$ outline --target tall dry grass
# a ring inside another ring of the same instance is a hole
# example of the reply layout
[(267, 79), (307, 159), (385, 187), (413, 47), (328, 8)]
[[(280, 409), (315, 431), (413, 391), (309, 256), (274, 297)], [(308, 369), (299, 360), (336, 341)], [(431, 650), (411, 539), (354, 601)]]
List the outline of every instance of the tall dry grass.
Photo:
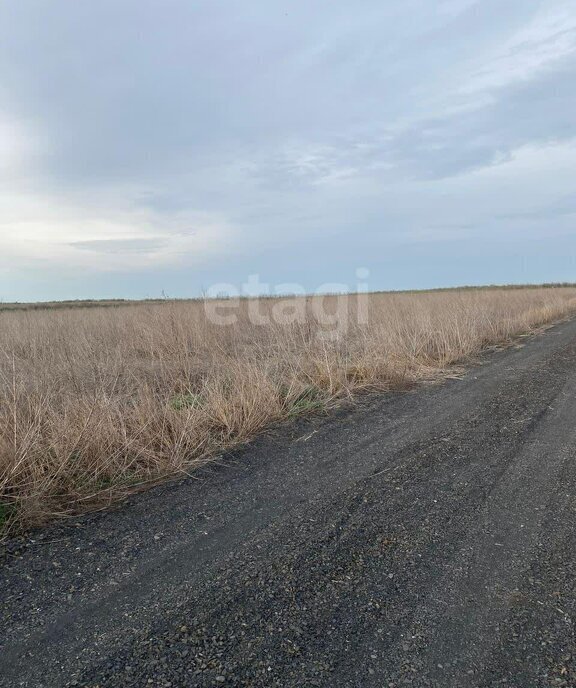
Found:
[[(299, 322), (256, 324), (250, 310), (255, 302), (241, 301), (236, 311), (239, 320), (234, 325), (217, 325), (207, 316), (202, 302), (126, 306), (118, 308), (0, 312), (0, 517), (6, 530), (32, 526), (53, 518), (101, 507), (131, 490), (190, 471), (224, 449), (246, 440), (271, 423), (322, 408), (360, 391), (401, 388), (430, 377), (494, 344), (576, 312), (576, 288), (532, 289), (517, 290), (475, 290), (412, 294), (373, 294), (368, 297), (368, 322), (359, 324), (357, 297), (350, 297), (343, 312), (341, 298), (300, 300), (307, 313)], [(290, 302), (270, 299), (258, 301), (261, 316), (277, 316)], [(339, 330), (320, 323), (316, 306), (334, 309)]]

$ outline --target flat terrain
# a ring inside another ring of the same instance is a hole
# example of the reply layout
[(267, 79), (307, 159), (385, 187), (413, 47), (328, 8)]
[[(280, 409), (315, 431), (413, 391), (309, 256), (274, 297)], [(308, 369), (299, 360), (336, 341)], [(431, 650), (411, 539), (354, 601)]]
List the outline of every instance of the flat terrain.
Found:
[(526, 346), (489, 354), (461, 378), (406, 393), (370, 398), (357, 407), (278, 429), (195, 478), (136, 496), (121, 510), (79, 518), (6, 546), (1, 577), (0, 686), (303, 686), (382, 688), (387, 686), (490, 687), (576, 686), (576, 649), (573, 621), (576, 617), (576, 320), (524, 341)]

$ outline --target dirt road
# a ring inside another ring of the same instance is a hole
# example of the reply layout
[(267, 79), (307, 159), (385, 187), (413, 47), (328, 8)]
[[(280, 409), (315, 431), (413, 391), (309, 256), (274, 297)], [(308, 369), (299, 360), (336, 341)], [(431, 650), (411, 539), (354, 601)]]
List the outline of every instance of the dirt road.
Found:
[(576, 387), (576, 320), (525, 341), (525, 347), (490, 354), (457, 381), (367, 400), (357, 407), (274, 431), (198, 477), (135, 497), (125, 508), (48, 528), (29, 542), (10, 542), (3, 555), (1, 577), (0, 686), (192, 686), (375, 688), (398, 686), (487, 687), (576, 686)]

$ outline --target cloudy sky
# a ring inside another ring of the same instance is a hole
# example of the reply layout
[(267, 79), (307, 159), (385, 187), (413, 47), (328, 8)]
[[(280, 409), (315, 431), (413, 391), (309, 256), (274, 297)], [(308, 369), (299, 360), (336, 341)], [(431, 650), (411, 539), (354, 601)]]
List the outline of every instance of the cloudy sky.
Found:
[(355, 285), (357, 268), (368, 269), (371, 288), (412, 288), (463, 284), (576, 280), (576, 0), (203, 0), (13, 0), (0, 3), (0, 300), (24, 300), (195, 295), (219, 281), (240, 285), (253, 273), (272, 286), (295, 282), (311, 292), (327, 282)]

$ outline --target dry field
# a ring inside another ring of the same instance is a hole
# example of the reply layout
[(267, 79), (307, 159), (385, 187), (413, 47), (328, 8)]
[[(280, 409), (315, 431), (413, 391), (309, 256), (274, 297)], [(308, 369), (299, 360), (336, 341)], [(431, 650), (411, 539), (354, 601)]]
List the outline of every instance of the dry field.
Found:
[[(271, 423), (326, 408), (361, 391), (399, 389), (443, 374), (452, 364), (466, 360), (490, 345), (508, 342), (515, 336), (576, 313), (576, 288), (488, 289), (402, 294), (206, 302), (172, 302), (107, 308), (0, 311), (0, 519), (6, 532), (37, 525), (50, 519), (102, 507), (132, 491), (170, 477), (185, 474), (235, 444), (246, 441)], [(237, 321), (228, 325), (216, 321), (231, 316)]]

